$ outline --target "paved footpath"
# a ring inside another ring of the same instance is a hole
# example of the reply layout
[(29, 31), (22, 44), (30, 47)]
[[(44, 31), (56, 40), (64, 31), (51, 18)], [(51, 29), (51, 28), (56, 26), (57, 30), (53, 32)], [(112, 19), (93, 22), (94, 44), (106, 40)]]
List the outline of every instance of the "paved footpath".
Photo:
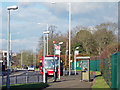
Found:
[(85, 81), (80, 81), (80, 75), (69, 75), (71, 76), (67, 75), (69, 76), (61, 76), (61, 77), (60, 81), (58, 78), (56, 82), (53, 82), (53, 78), (49, 79), (48, 82), (48, 84), (51, 85), (46, 88), (44, 89), (57, 88), (91, 88), (92, 86), (93, 85), (89, 82)]

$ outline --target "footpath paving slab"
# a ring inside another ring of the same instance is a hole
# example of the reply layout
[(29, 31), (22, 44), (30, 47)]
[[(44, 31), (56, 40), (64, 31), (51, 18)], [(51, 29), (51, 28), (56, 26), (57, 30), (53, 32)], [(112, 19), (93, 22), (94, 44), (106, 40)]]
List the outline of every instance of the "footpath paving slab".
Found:
[(48, 82), (49, 85), (51, 85), (44, 89), (53, 88), (91, 88), (92, 86), (93, 85), (89, 82), (85, 81), (80, 81), (80, 75), (73, 75), (69, 76), (61, 76), (61, 77), (60, 81), (58, 78), (56, 82), (53, 82), (53, 78), (49, 79)]

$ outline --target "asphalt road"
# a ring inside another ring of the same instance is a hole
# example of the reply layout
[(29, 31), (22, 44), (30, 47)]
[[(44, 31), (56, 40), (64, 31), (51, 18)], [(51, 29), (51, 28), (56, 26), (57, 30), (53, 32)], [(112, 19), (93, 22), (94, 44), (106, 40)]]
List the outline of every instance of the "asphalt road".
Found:
[[(42, 82), (42, 75), (38, 72), (40, 71), (29, 71), (25, 70), (23, 71), (19, 71), (11, 74), (10, 77), (10, 84), (16, 84), (29, 83), (38, 82)], [(7, 77), (5, 76), (3, 76), (2, 81), (2, 85), (6, 85), (6, 81)]]

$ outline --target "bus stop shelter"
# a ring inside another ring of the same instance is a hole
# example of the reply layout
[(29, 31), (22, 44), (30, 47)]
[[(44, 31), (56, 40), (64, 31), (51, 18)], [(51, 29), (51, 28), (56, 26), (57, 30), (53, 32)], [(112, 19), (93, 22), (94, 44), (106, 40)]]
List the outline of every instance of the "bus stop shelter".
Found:
[(81, 61), (80, 65), (81, 69), (81, 78), (80, 79), (81, 81), (86, 80), (89, 82), (90, 78), (90, 62), (89, 64), (90, 60), (90, 57), (88, 56), (78, 56), (76, 57), (75, 58), (74, 64), (75, 76), (76, 74), (76, 61), (77, 59)]

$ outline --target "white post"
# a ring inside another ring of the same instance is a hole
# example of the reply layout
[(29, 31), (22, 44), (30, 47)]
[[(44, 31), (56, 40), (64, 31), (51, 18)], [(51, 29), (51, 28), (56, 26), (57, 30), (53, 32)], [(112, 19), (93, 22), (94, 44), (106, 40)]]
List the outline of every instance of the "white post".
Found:
[(35, 69), (36, 67), (36, 48), (35, 50)]
[(44, 64), (45, 60), (45, 47), (46, 49), (45, 45), (46, 41), (45, 40), (45, 34), (44, 37), (44, 52), (43, 65), (43, 73), (44, 71), (43, 78), (43, 83), (45, 83), (45, 68)]
[(8, 90), (10, 87), (10, 82), (9, 73), (10, 69), (9, 64), (9, 57), (10, 45), (10, 10), (8, 10), (8, 29), (7, 36), (8, 34), (8, 39), (7, 44), (8, 42), (7, 47), (7, 84), (6, 82), (7, 86), (6, 84)]
[(12, 54), (11, 43), (11, 33), (10, 35), (10, 61), (9, 65), (10, 63), (9, 67), (10, 65), (10, 69), (11, 71), (11, 66)]
[(74, 52), (74, 72), (75, 70), (75, 50)]
[[(47, 35), (47, 56), (48, 54), (48, 33)], [(48, 30), (48, 23), (47, 25), (47, 32)]]
[(70, 65), (71, 53), (71, 3), (69, 3), (69, 76), (71, 73), (70, 69)]
[(22, 58), (23, 58), (22, 55), (22, 50), (21, 53), (21, 69), (23, 65)]
[(75, 76), (76, 74), (76, 53), (75, 55)]
[[(59, 56), (59, 80), (60, 78), (60, 68), (61, 70), (60, 65), (60, 53)], [(60, 46), (60, 45), (59, 44), (59, 46)]]

